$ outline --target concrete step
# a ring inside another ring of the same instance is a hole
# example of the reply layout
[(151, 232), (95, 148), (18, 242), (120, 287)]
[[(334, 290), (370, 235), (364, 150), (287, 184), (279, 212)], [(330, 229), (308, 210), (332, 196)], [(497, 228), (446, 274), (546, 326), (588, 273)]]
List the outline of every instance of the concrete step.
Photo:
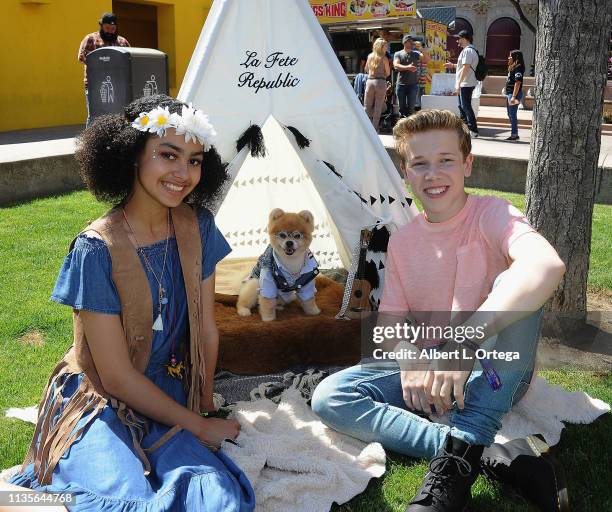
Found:
[[(478, 124), (492, 124), (509, 125), (509, 118), (504, 119), (498, 117), (478, 116), (477, 119)], [(529, 119), (518, 119), (518, 125), (524, 128), (528, 128), (532, 126), (532, 121)]]
[[(505, 96), (500, 94), (481, 94), (480, 98), (480, 102), (481, 106), (504, 107), (505, 109), (507, 100)], [(532, 110), (534, 106), (534, 97), (527, 97), (524, 102), (526, 107), (530, 110)]]
[[(498, 118), (484, 118), (478, 117), (477, 122), (478, 126), (484, 126), (496, 128), (500, 128), (504, 127), (510, 129), (509, 120), (505, 122)], [(612, 136), (612, 124), (602, 124), (602, 136)], [(527, 129), (531, 128), (532, 125), (531, 120), (522, 120), (518, 119), (518, 125), (520, 128)]]

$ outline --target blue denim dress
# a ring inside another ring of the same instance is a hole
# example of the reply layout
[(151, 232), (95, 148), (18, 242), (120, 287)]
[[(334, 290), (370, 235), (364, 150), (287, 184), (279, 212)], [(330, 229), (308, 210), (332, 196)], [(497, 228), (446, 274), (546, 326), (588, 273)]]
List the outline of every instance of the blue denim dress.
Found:
[[(108, 404), (63, 456), (54, 470), (51, 485), (42, 486), (37, 482), (32, 463), (10, 481), (15, 485), (48, 492), (70, 492), (76, 495), (75, 503), (68, 508), (77, 511), (165, 511), (240, 512), (253, 510), (255, 503), (253, 490), (245, 475), (222, 451), (211, 452), (190, 432), (182, 430), (159, 448), (148, 455), (152, 470), (148, 476), (144, 475), (143, 465), (136, 452), (130, 430), (119, 419), (115, 410)], [(111, 258), (105, 243), (99, 239), (80, 234), (72, 251), (66, 256), (52, 295), (52, 300), (76, 309), (116, 315), (120, 314), (120, 301), (112, 279)], [(168, 292), (169, 303), (162, 308), (163, 331), (154, 331), (151, 355), (145, 375), (175, 401), (185, 406), (187, 398), (182, 381), (169, 375), (165, 367), (174, 351), (178, 361), (182, 360), (183, 349), (187, 341), (187, 309), (186, 296), (176, 239), (170, 238), (163, 286)], [(203, 280), (212, 274), (217, 263), (230, 252), (229, 245), (216, 227), (211, 213), (205, 210), (198, 214), (202, 244)], [(144, 253), (157, 275), (161, 276), (166, 240), (139, 249), (139, 255), (145, 270)], [(150, 447), (169, 430), (168, 426), (149, 420), (148, 430), (140, 444), (143, 449)], [(67, 375), (62, 394), (69, 398), (79, 387), (83, 374)], [(147, 274), (153, 298), (157, 297), (158, 283), (148, 269)], [(157, 317), (157, 301), (154, 300), (152, 316)]]

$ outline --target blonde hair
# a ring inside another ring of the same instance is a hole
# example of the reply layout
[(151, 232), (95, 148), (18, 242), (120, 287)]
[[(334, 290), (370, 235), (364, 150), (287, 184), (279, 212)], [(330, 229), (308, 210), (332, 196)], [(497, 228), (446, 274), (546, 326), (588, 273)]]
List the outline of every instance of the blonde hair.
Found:
[(433, 109), (434, 110), (422, 110), (411, 116), (402, 119), (394, 126), (393, 133), (397, 152), (399, 153), (403, 165), (407, 165), (407, 146), (409, 137), (415, 134), (435, 130), (447, 130), (454, 131), (457, 135), (460, 149), (464, 159), (465, 160), (471, 151), (471, 139), (469, 130), (460, 118), (450, 111)]
[(374, 73), (380, 64), (381, 60), (385, 55), (384, 46), (388, 44), (386, 40), (382, 38), (377, 38), (373, 44), (373, 51), (368, 55), (367, 64), (367, 69), (368, 73)]

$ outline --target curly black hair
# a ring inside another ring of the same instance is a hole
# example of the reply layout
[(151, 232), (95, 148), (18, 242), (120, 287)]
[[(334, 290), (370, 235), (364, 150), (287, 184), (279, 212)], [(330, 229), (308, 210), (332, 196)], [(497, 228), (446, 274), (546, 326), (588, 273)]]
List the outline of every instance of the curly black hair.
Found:
[[(117, 205), (123, 203), (132, 191), (136, 170), (135, 163), (152, 133), (140, 131), (130, 125), (141, 112), (147, 112), (159, 107), (167, 107), (171, 113), (179, 113), (185, 104), (166, 95), (161, 94), (137, 99), (124, 108), (123, 114), (111, 114), (100, 116), (77, 139), (77, 147), (75, 156), (80, 168), (80, 174), (87, 187), (98, 200)], [(209, 150), (203, 153), (201, 178), (198, 184), (183, 201), (197, 208), (212, 207), (228, 177), (226, 167), (215, 148), (211, 146)]]

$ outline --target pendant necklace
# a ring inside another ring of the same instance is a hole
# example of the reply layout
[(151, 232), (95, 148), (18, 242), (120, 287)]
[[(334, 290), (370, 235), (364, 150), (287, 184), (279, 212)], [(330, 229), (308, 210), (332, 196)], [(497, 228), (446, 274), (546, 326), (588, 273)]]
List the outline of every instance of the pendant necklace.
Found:
[[(170, 308), (171, 316), (170, 314), (171, 322), (169, 333), (171, 340), (171, 353), (169, 361), (164, 366), (168, 375), (177, 379), (182, 380), (185, 370), (183, 361), (178, 362), (175, 355), (175, 337), (176, 333), (175, 324), (175, 318), (176, 308)], [(174, 288), (174, 279), (173, 281), (174, 273), (171, 265), (168, 271), (171, 279), (172, 290), (171, 288), (172, 297), (176, 298), (176, 294)]]
[(159, 279), (155, 272), (147, 256), (137, 238), (134, 231), (129, 222), (124, 208), (122, 208), (124, 218), (137, 245), (137, 249), (143, 257), (146, 267), (151, 273), (155, 279), (158, 285), (158, 314), (153, 326), (153, 331), (163, 331), (162, 306), (168, 304), (168, 299), (166, 296), (166, 290), (162, 287), (162, 282), (165, 271), (168, 251), (168, 246), (170, 235), (170, 211), (168, 208), (167, 227), (167, 232), (162, 270)]

